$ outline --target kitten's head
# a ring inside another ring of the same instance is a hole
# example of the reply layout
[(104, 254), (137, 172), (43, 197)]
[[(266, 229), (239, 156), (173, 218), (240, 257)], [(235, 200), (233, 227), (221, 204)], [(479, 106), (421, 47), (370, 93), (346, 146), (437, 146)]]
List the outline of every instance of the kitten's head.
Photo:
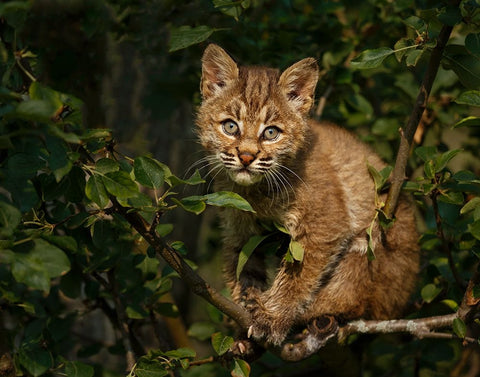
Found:
[(274, 177), (293, 160), (303, 145), (309, 130), (306, 119), (313, 102), (313, 96), (318, 77), (318, 66), (313, 58), (304, 59), (289, 67), (281, 75), (278, 70), (260, 67), (246, 67), (238, 66), (225, 51), (218, 46), (211, 44), (206, 48), (202, 60), (202, 70), (201, 91), (203, 100), (198, 112), (197, 123), (201, 144), (214, 155), (217, 162), (226, 169), (229, 177), (238, 184), (248, 186), (259, 182), (266, 176)]

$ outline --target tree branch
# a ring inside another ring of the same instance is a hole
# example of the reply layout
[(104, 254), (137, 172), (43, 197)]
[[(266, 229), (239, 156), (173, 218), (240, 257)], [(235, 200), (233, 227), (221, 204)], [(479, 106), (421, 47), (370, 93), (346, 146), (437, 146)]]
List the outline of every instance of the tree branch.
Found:
[(401, 138), (396, 160), (392, 176), (391, 184), (385, 206), (384, 211), (388, 218), (392, 218), (398, 201), (403, 183), (406, 177), (405, 175), (407, 163), (416, 130), (420, 122), (428, 100), (435, 77), (436, 77), (444, 49), (450, 37), (453, 27), (445, 25), (443, 26), (437, 39), (437, 43), (431, 54), (428, 66), (407, 125), (400, 131)]
[(115, 211), (127, 220), (135, 229), (154, 249), (180, 276), (183, 281), (191, 288), (194, 293), (200, 296), (216, 307), (222, 312), (237, 322), (240, 327), (246, 332), (251, 323), (251, 316), (245, 309), (220, 294), (196, 273), (192, 269), (178, 253), (160, 237), (152, 227), (137, 213), (122, 206), (113, 198), (111, 198)]

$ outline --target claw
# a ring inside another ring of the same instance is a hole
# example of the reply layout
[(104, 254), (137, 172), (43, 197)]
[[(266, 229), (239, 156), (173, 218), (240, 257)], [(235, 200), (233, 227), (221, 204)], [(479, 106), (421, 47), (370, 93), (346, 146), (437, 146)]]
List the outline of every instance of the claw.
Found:
[(246, 348), (244, 344), (241, 342), (239, 342), (238, 345), (237, 344), (240, 353), (243, 354), (246, 352)]
[(248, 338), (252, 338), (251, 337), (253, 333), (253, 325), (251, 325), (248, 330), (247, 335)]

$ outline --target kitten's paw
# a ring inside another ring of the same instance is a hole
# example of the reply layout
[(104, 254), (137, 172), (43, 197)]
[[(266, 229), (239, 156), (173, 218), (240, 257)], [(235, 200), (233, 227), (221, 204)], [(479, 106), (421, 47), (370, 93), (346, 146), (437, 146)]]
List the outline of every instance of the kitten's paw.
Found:
[(284, 341), (288, 334), (292, 325), (291, 321), (287, 318), (275, 317), (265, 311), (259, 310), (258, 309), (251, 311), (253, 323), (248, 330), (248, 337), (258, 341), (263, 340), (270, 344), (279, 346)]

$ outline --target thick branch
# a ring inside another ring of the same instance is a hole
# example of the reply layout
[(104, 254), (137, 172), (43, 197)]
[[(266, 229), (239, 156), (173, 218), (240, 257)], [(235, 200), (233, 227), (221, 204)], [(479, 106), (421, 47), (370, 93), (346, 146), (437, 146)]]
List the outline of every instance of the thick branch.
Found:
[(440, 31), (435, 48), (432, 50), (428, 66), (424, 77), (411, 114), (407, 124), (401, 131), (401, 135), (400, 144), (392, 176), (392, 181), (386, 202), (384, 211), (388, 218), (392, 218), (398, 201), (403, 183), (405, 179), (406, 169), (408, 159), (416, 130), (419, 124), (427, 103), (435, 77), (436, 77), (444, 49), (448, 41), (453, 28), (445, 25)]

